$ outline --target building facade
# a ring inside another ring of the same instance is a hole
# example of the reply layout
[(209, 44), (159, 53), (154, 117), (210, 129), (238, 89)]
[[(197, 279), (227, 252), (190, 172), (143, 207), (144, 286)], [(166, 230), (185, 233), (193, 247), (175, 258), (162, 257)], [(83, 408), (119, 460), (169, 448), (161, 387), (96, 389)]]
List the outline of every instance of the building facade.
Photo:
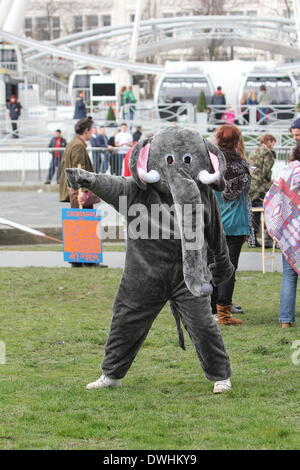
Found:
[[(132, 23), (135, 17), (136, 0), (90, 0), (86, 6), (82, 1), (70, 0), (59, 1), (55, 0), (31, 0), (26, 15), (24, 26), (24, 32), (27, 37), (31, 37), (37, 40), (53, 40), (70, 34), (107, 26), (117, 26)], [(212, 0), (208, 1), (186, 0), (183, 5), (181, 0), (143, 0), (143, 8), (142, 19), (159, 18), (169, 18), (188, 15), (233, 15), (293, 17), (292, 0), (275, 0), (271, 3), (260, 0), (247, 0), (243, 2), (239, 0)], [(248, 60), (265, 60), (276, 59), (275, 55), (261, 51), (251, 51), (251, 47), (247, 48), (223, 48), (219, 45), (218, 54), (213, 60), (223, 60), (242, 58)], [(188, 48), (161, 53), (155, 58), (159, 62), (163, 62), (168, 59), (175, 60), (184, 58), (188, 60), (209, 60), (204, 51), (196, 48)], [(114, 39), (87, 43), (77, 48), (78, 51), (94, 54), (106, 53)]]

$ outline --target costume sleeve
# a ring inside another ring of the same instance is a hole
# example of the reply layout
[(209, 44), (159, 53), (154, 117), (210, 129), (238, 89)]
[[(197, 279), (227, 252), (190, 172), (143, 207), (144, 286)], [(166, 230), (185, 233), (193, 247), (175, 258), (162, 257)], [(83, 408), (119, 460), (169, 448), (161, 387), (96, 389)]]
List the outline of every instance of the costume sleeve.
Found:
[(138, 189), (137, 185), (132, 178), (127, 178), (119, 176), (93, 173), (82, 169), (74, 168), (67, 168), (65, 171), (68, 186), (76, 190), (80, 187), (83, 187), (90, 190), (101, 199), (114, 207), (119, 212), (125, 215), (127, 215), (126, 207), (130, 205)]
[[(126, 204), (130, 206), (134, 191), (137, 187), (132, 178), (127, 178), (120, 176), (101, 174), (94, 174), (95, 176), (93, 183), (89, 188), (90, 190), (104, 201), (113, 206), (117, 211), (122, 212), (122, 208), (120, 205), (124, 204), (126, 198)], [(120, 197), (123, 197), (123, 203)]]

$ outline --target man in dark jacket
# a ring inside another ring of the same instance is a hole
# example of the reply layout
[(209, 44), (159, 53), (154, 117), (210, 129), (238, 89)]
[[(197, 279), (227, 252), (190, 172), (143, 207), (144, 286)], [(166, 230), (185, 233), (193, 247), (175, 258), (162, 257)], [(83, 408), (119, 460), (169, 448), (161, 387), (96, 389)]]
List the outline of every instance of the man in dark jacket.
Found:
[(223, 94), (221, 86), (218, 86), (217, 89), (212, 98), (212, 105), (214, 106), (213, 110), (215, 118), (217, 121), (222, 119), (222, 115), (225, 111), (225, 107), (226, 103), (225, 95)]
[(18, 120), (21, 114), (22, 105), (19, 102), (16, 96), (15, 95), (11, 95), (8, 105), (9, 113), (11, 121), (12, 129), (12, 136), (13, 138), (17, 138), (19, 137), (17, 123), (16, 121)]
[[(52, 157), (50, 163), (47, 179), (45, 184), (50, 184), (56, 170), (56, 180), (58, 185), (60, 181), (60, 166), (63, 150), (51, 150)], [(62, 137), (60, 128), (55, 131), (55, 136), (51, 138), (50, 142), (48, 146), (49, 148), (60, 149), (65, 148), (67, 144), (66, 140)]]
[(81, 89), (78, 93), (75, 104), (75, 109), (73, 119), (79, 120), (80, 119), (87, 117), (86, 107), (84, 101), (84, 93)]

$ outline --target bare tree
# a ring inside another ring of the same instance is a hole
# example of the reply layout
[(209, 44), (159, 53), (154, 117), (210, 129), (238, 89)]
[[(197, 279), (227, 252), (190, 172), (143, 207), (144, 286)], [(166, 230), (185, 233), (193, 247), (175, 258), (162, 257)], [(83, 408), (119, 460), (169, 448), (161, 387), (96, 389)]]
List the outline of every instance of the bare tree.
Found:
[[(52, 40), (59, 36), (62, 28), (67, 34), (71, 34), (74, 31), (73, 16), (70, 16), (70, 6), (72, 7), (72, 11), (76, 12), (80, 12), (82, 8), (82, 1), (63, 2), (58, 0), (38, 0), (34, 2), (34, 8), (38, 11), (42, 12), (40, 17), (36, 19), (35, 38), (41, 40)], [(96, 2), (94, 6), (96, 7)]]
[[(219, 15), (225, 15), (224, 4), (224, 0), (198, 0), (197, 2), (193, 2), (192, 13), (194, 15), (202, 15), (206, 16)], [(195, 49), (195, 54), (199, 57), (196, 57), (200, 60), (218, 60), (223, 52), (221, 51), (222, 41), (214, 39), (211, 39), (209, 43), (207, 48), (201, 48)], [(212, 32), (212, 28), (208, 28), (203, 31), (208, 34)]]
[(198, 0), (197, 2), (193, 2), (194, 6), (192, 8), (192, 13), (195, 15), (221, 15), (225, 13), (224, 8), (224, 0)]
[(283, 2), (285, 6), (287, 14), (287, 17), (290, 18), (292, 17), (293, 11), (293, 1), (291, 0), (284, 0)]
[(142, 15), (142, 19), (146, 19), (157, 18), (158, 12), (158, 4), (157, 0), (145, 0), (144, 3), (143, 11)]
[[(286, 17), (289, 18), (291, 18), (293, 14), (293, 1), (291, 0), (282, 0), (285, 8)], [(282, 16), (282, 11), (278, 10), (278, 8), (271, 8), (272, 15), (277, 16)]]
[(54, 18), (57, 13), (59, 9), (59, 2), (54, 0), (45, 0), (43, 1), (39, 1), (35, 2), (35, 8), (43, 13), (41, 17), (37, 17), (36, 21), (35, 38), (41, 40), (52, 40), (56, 35), (54, 32), (55, 21)]

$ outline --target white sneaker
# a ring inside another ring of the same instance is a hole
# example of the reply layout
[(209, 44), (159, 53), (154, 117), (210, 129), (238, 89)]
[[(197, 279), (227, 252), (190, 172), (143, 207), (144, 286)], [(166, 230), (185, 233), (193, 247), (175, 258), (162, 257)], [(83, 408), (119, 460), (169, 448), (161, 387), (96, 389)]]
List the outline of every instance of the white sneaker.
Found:
[(102, 375), (99, 379), (94, 382), (90, 383), (86, 385), (86, 389), (91, 390), (89, 389), (94, 389), (112, 387), (121, 387), (122, 385), (121, 380), (117, 379), (111, 379), (104, 375)]
[(215, 382), (214, 386), (213, 393), (222, 393), (231, 389), (231, 383), (230, 379), (225, 379), (227, 380), (217, 381)]

